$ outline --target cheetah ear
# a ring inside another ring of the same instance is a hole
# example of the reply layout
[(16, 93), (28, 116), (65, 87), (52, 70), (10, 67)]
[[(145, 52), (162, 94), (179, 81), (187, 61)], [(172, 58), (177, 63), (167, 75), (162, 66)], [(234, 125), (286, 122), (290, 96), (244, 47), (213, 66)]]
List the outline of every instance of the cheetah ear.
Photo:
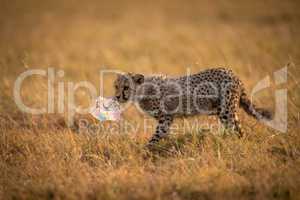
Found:
[(144, 81), (144, 76), (141, 74), (134, 74), (132, 77), (134, 82), (138, 84), (142, 84)]
[(116, 75), (117, 75), (117, 79), (119, 79), (125, 76), (123, 75), (125, 74), (117, 72)]

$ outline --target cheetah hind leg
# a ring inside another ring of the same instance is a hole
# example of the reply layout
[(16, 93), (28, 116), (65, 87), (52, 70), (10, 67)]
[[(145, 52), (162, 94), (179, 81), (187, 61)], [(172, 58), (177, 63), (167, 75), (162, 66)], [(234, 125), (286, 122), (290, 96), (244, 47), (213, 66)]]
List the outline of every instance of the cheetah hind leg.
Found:
[(231, 130), (235, 131), (238, 135), (240, 137), (244, 136), (243, 135), (243, 131), (241, 127), (240, 121), (237, 114), (238, 109), (239, 105), (239, 97), (238, 93), (235, 92), (235, 90), (231, 90), (229, 87), (225, 92), (224, 98), (222, 100), (221, 105), (221, 109), (219, 109), (220, 111), (218, 115), (221, 122), (225, 128)]

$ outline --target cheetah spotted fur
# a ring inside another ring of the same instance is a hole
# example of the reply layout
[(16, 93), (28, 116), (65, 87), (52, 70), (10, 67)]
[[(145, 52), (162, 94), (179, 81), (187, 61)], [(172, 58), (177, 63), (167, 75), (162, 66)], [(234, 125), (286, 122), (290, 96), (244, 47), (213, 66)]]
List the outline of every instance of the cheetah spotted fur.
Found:
[(214, 68), (202, 71), (196, 74), (176, 78), (172, 78), (161, 76), (151, 76), (147, 77), (143, 75), (130, 73), (126, 74), (119, 74), (114, 83), (116, 100), (122, 103), (129, 101), (133, 101), (145, 112), (156, 119), (158, 123), (154, 134), (149, 142), (151, 146), (167, 135), (170, 127), (175, 117), (181, 117), (199, 114), (214, 115), (218, 117), (225, 128), (234, 130), (241, 137), (243, 133), (237, 113), (239, 107), (241, 107), (250, 115), (259, 120), (270, 120), (272, 116), (270, 111), (262, 108), (258, 108), (251, 102), (246, 93), (243, 84), (240, 80), (230, 69), (222, 68)]

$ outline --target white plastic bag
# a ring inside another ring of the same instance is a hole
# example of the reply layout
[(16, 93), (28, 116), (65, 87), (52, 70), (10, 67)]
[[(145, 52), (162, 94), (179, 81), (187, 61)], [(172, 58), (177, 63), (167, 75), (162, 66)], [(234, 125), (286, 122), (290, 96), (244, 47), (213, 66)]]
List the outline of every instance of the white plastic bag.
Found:
[(106, 98), (99, 96), (96, 100), (93, 106), (90, 111), (90, 114), (97, 119), (101, 121), (108, 121), (108, 120), (112, 121), (116, 121), (120, 120), (120, 113), (121, 115), (120, 107), (119, 103), (112, 98)]

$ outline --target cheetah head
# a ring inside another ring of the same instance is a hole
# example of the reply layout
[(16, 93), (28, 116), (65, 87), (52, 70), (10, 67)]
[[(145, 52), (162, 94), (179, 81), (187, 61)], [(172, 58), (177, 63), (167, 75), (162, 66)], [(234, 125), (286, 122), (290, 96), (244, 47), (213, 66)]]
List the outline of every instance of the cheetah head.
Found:
[(114, 83), (115, 91), (115, 97), (118, 102), (123, 103), (127, 102), (129, 100), (133, 99), (134, 95), (136, 92), (137, 87), (140, 85), (144, 82), (144, 76), (140, 74), (136, 74), (128, 73), (126, 74), (118, 74), (118, 76)]

